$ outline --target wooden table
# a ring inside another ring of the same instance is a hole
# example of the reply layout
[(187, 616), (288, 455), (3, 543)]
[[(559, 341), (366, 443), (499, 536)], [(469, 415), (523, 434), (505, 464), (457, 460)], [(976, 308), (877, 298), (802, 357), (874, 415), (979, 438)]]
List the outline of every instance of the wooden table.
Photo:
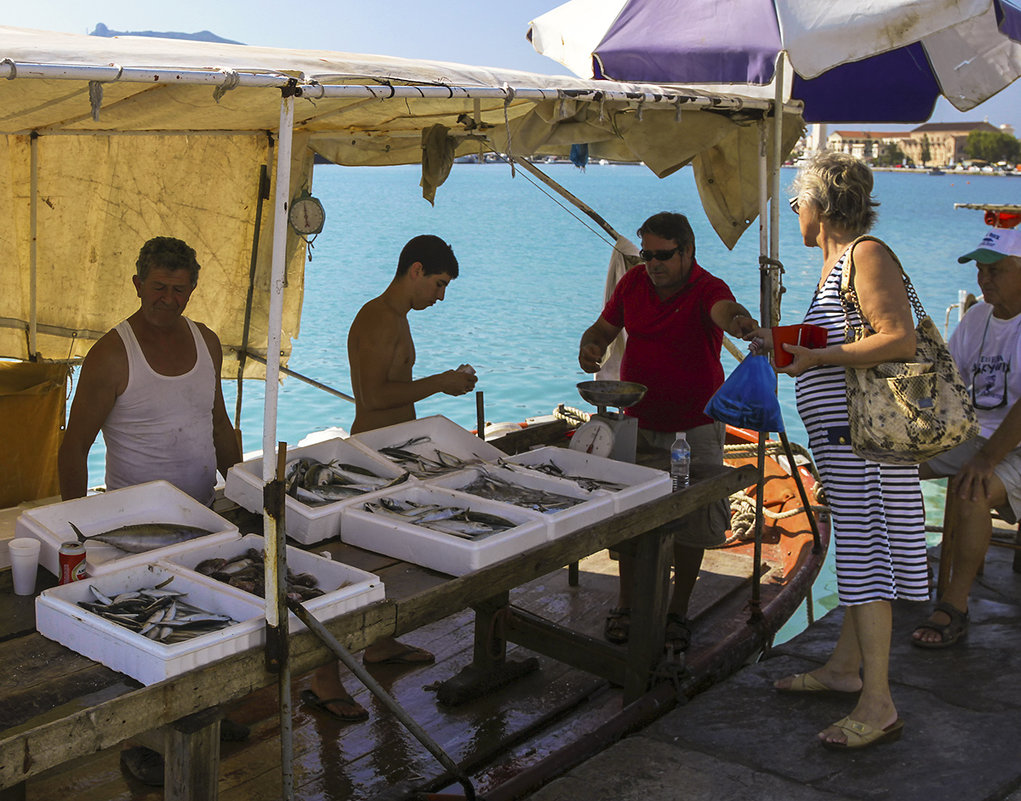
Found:
[[(255, 648), (147, 688), (35, 633), (31, 599), (10, 595), (10, 573), (0, 575), (0, 618), (7, 629), (0, 634), (0, 800), (24, 798), (24, 780), (70, 760), (109, 747), (164, 726), (167, 762), (166, 799), (213, 799), (217, 792), (219, 706), (277, 682), (276, 675), (266, 670), (264, 651)], [(352, 653), (361, 650), (381, 636), (399, 636), (471, 606), (484, 617), (504, 604), (508, 591), (600, 550), (633, 540), (638, 560), (630, 645), (626, 657), (604, 643), (523, 618), (513, 626), (513, 639), (532, 649), (623, 683), (627, 699), (637, 697), (644, 689), (661, 647), (666, 605), (672, 521), (754, 482), (754, 468), (743, 466), (582, 529), (465, 576), (451, 578), (408, 565), (406, 581), (387, 580), (387, 599), (334, 618), (326, 626)], [(295, 676), (332, 661), (334, 655), (307, 630), (290, 636), (290, 669)], [(315, 545), (318, 552), (331, 545)]]

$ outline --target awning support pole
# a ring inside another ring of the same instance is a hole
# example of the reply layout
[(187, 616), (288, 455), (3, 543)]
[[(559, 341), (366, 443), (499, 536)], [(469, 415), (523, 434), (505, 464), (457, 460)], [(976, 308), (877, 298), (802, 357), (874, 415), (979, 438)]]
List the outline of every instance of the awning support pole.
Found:
[[(289, 199), (291, 158), (292, 150), (295, 88), (293, 84), (282, 89), (278, 140), (274, 208), (272, 262), (269, 303), (265, 401), (263, 431), (263, 478), (266, 501), (264, 505), (264, 529), (266, 554), (279, 554), (279, 559), (265, 558), (266, 614), (267, 635), (275, 629), (280, 637), (287, 637), (288, 617), (282, 594), (270, 592), (270, 588), (277, 587), (280, 576), (286, 575), (285, 550), (282, 543), (284, 532), (278, 525), (271, 499), (271, 487), (276, 473), (275, 452), (284, 279), (286, 266), (287, 214)], [(293, 714), (290, 693), (289, 666), (285, 658), (281, 663), (279, 685), (282, 797), (288, 801), (294, 799), (293, 776), (292, 729)]]
[(38, 196), (38, 134), (34, 131), (30, 136), (30, 301), (28, 343), (28, 356), (30, 360), (35, 360), (38, 352), (37, 335), (37, 242), (38, 235), (37, 226)]

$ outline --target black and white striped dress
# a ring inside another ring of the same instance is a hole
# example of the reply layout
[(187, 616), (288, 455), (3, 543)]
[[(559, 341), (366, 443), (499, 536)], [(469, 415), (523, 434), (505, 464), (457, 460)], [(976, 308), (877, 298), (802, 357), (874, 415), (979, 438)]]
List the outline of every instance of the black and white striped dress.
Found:
[[(850, 447), (844, 366), (826, 365), (810, 369), (796, 379), (797, 408), (808, 432), (810, 445), (831, 509), (839, 600), (846, 605), (896, 599), (925, 600), (929, 597), (925, 547), (924, 510), (916, 466), (888, 465), (865, 460), (854, 454)], [(829, 345), (844, 343), (845, 316), (840, 301), (840, 283), (846, 254), (841, 257), (810, 304), (803, 323), (826, 327)]]

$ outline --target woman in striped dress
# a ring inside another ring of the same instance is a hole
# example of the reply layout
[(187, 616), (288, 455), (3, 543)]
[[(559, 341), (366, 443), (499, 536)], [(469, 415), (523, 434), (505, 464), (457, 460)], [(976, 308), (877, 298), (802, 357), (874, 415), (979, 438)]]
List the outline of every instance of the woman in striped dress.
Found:
[[(823, 745), (839, 749), (858, 748), (899, 738), (902, 727), (888, 684), (892, 599), (925, 600), (928, 596), (923, 505), (916, 466), (878, 464), (858, 457), (851, 451), (846, 400), (845, 368), (913, 358), (915, 351), (914, 320), (900, 269), (884, 244), (873, 239), (854, 242), (871, 228), (876, 217), (872, 173), (864, 163), (846, 154), (827, 152), (817, 155), (797, 176), (791, 207), (798, 215), (804, 245), (821, 249), (823, 257), (821, 279), (803, 322), (827, 328), (827, 347), (816, 350), (784, 345), (793, 356), (793, 364), (777, 371), (796, 377), (797, 403), (832, 514), (839, 599), (846, 609), (840, 637), (827, 663), (816, 670), (779, 679), (774, 687), (785, 692), (816, 692), (830, 690), (857, 693), (857, 703), (849, 715), (818, 733)], [(845, 316), (840, 300), (841, 277), (853, 242), (853, 288), (874, 334), (858, 342), (845, 343)], [(755, 332), (771, 350), (768, 328)]]

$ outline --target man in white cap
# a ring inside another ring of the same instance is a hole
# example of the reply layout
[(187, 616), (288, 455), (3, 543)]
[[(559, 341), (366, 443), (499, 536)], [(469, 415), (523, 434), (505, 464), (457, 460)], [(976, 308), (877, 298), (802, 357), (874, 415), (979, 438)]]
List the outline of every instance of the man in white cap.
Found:
[(970, 391), (981, 427), (980, 435), (920, 466), (920, 478), (951, 476), (947, 491), (956, 495), (956, 504), (952, 508), (953, 519), (943, 523), (955, 527), (950, 581), (932, 614), (913, 631), (912, 643), (923, 648), (945, 648), (954, 645), (968, 630), (968, 599), (972, 583), (981, 568), (991, 539), (993, 509), (1012, 524), (1021, 518), (1021, 350), (1021, 231), (996, 228), (989, 230), (977, 248), (957, 259), (960, 263), (975, 260), (983, 299), (967, 312), (947, 344)]

